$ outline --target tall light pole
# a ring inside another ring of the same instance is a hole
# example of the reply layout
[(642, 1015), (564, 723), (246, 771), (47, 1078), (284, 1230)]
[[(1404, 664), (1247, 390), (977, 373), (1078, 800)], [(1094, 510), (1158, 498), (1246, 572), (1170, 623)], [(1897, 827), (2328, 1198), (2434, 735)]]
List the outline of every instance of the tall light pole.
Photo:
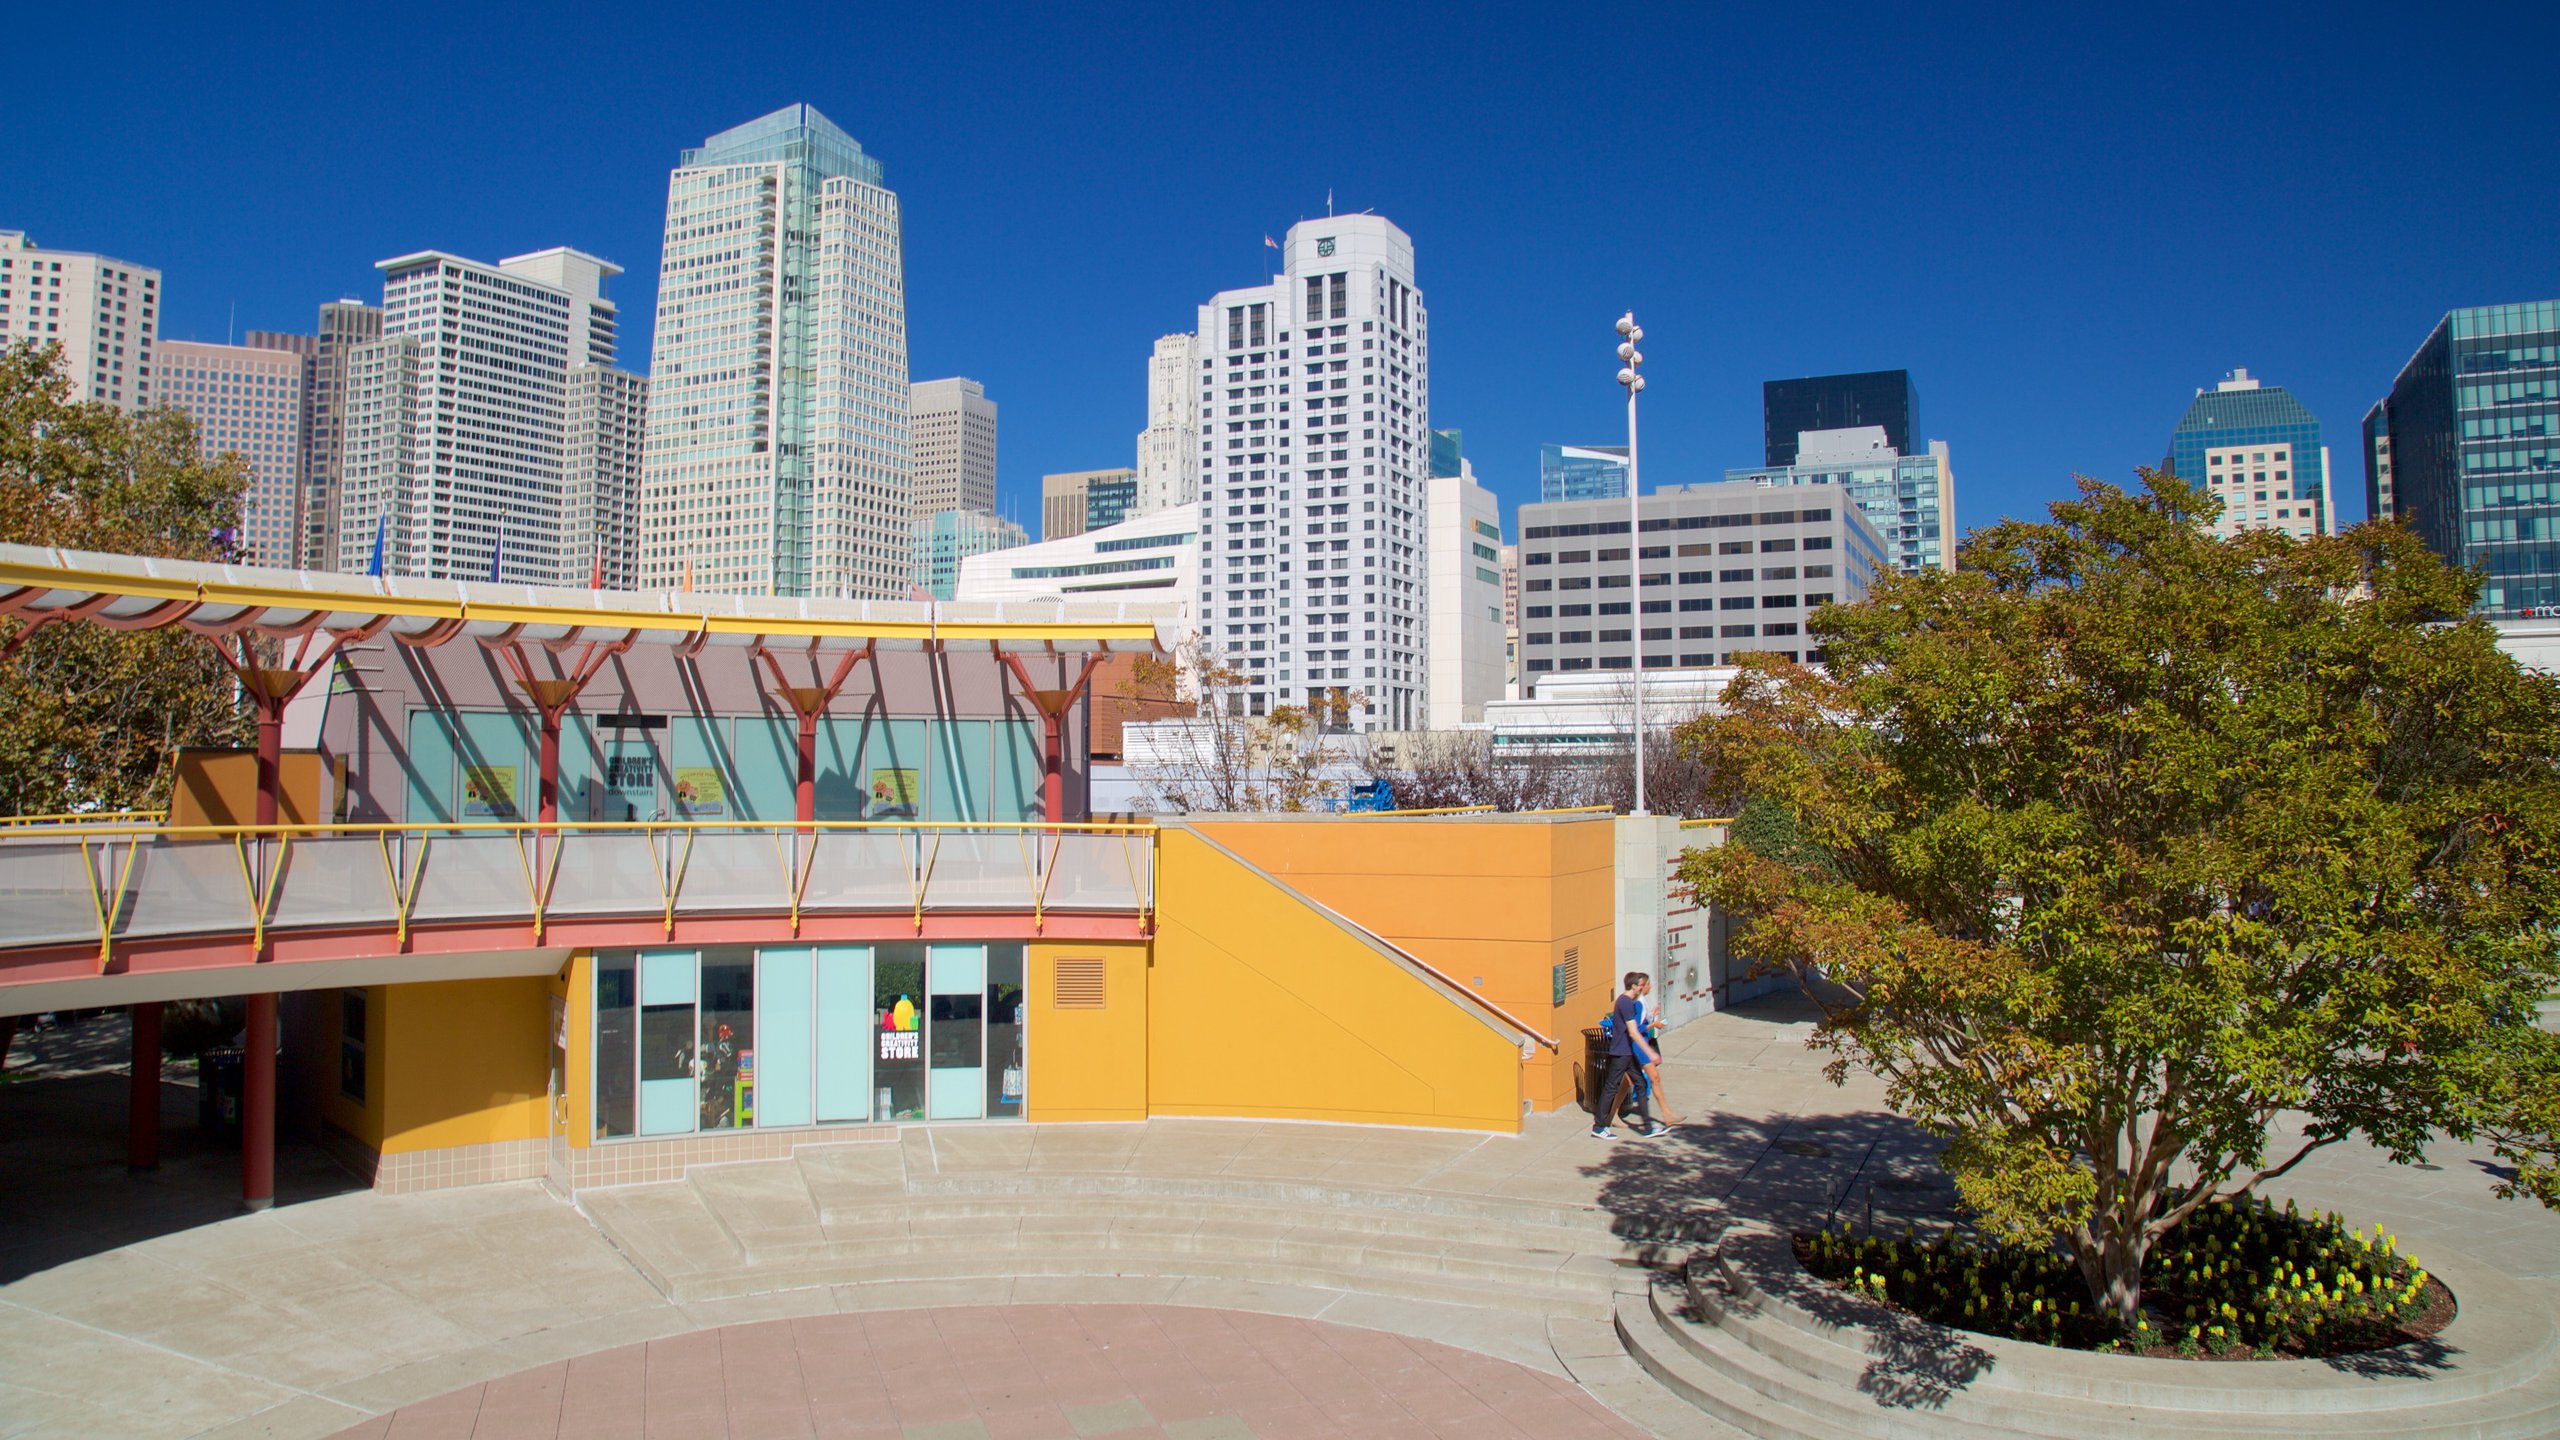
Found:
[(1639, 817), (1649, 815), (1646, 800), (1646, 729), (1643, 690), (1644, 657), (1641, 555), (1640, 493), (1637, 444), (1637, 398), (1646, 383), (1638, 371), (1644, 359), (1637, 346), (1644, 334), (1629, 310), (1615, 325), (1621, 338), (1616, 353), (1622, 364), (1616, 378), (1627, 393), (1627, 487), (1629, 522), (1630, 606), (1633, 649), (1631, 668), (1633, 711), (1634, 792), (1632, 814)]

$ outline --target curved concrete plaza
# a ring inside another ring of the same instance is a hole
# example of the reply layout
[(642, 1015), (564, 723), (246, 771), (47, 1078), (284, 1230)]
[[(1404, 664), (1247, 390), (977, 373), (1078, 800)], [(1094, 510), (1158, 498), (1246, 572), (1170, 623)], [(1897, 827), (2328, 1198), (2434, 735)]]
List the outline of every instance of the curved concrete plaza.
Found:
[[(888, 1140), (809, 1144), (788, 1160), (697, 1167), (684, 1180), (582, 1191), (573, 1204), (532, 1181), (393, 1196), (361, 1190), (314, 1151), (288, 1152), (273, 1211), (228, 1215), (237, 1165), (218, 1149), (184, 1143), (193, 1091), (170, 1086), (170, 1152), (156, 1176), (122, 1171), (120, 1036), (96, 1038), (90, 1074), (73, 1038), (22, 1039), (0, 1118), (0, 1436), (878, 1435), (883, 1436), (1735, 1435), (1644, 1373), (1609, 1324), (1614, 1299), (1736, 1218), (1800, 1225), (1843, 1211), (1863, 1221), (1942, 1213), (1950, 1195), (1924, 1138), (1881, 1109), (1873, 1082), (1825, 1083), (1800, 1003), (1770, 1000), (1704, 1019), (1670, 1036), (1666, 1091), (1693, 1123), (1660, 1141), (1592, 1141), (1578, 1112), (1534, 1117), (1519, 1138), (1262, 1122), (907, 1127)], [(2486, 1155), (2451, 1145), (2410, 1169), (2344, 1145), (2303, 1164), (2277, 1191), (2520, 1276), (2537, 1305), (2560, 1293), (2560, 1216), (2492, 1199)]]

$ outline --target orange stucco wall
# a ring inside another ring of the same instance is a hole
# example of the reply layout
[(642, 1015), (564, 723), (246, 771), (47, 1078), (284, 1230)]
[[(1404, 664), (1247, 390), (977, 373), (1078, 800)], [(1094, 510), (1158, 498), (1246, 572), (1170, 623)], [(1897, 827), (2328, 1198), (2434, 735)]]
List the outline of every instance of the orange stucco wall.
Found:
[[(1411, 817), (1309, 816), (1197, 821), (1199, 829), (1291, 886), (1423, 959), (1562, 1043), (1523, 1062), (1522, 1090), (1537, 1110), (1574, 1104), (1582, 1033), (1606, 1008), (1614, 987), (1614, 828), (1610, 816), (1589, 817)], [(1576, 982), (1560, 1006), (1553, 1001), (1554, 970), (1571, 951)]]

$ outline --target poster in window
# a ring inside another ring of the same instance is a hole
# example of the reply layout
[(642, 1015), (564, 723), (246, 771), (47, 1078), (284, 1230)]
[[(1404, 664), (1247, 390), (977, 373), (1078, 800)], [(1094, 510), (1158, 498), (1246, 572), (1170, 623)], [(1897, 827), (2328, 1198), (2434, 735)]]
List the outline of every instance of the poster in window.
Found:
[(462, 816), (466, 819), (488, 819), (511, 820), (519, 818), (518, 795), (520, 773), (517, 767), (466, 764), (462, 768)]
[(915, 818), (919, 813), (920, 771), (910, 768), (874, 768), (871, 772), (871, 815), (876, 818)]
[(683, 766), (675, 769), (674, 793), (678, 815), (689, 817), (717, 817), (725, 814), (725, 792), (722, 775), (715, 766)]

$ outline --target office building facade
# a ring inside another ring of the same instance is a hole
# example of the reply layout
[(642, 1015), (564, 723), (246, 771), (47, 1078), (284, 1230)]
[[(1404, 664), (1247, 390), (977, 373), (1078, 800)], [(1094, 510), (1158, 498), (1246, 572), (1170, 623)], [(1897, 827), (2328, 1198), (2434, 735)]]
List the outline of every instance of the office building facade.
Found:
[(1639, 638), (1647, 671), (1732, 664), (1745, 652), (1773, 651), (1793, 659), (1813, 658), (1803, 624), (1820, 605), (1860, 601), (1889, 562), (1883, 539), (1842, 485), (1813, 483), (1782, 490), (1746, 480), (1659, 489), (1640, 500), (1641, 531), (1631, 558), (1625, 504), (1605, 501), (1542, 502), (1520, 508), (1522, 686), (1531, 687), (1548, 674), (1631, 669)]
[(71, 382), (73, 401), (103, 401), (129, 414), (156, 403), (153, 369), (164, 292), (159, 270), (103, 255), (42, 249), (22, 231), (0, 229), (0, 344), (60, 345), (56, 369)]
[(2282, 387), (2265, 385), (2242, 369), (2197, 395), (2175, 430), (2166, 467), (2225, 502), (2213, 528), (2227, 538), (2251, 530), (2273, 530), (2304, 539), (2335, 531), (2326, 452), (2317, 419)]
[(1456, 473), (1428, 477), (1427, 610), (1427, 727), (1437, 730), (1480, 721), (1485, 703), (1502, 696), (1504, 681), (1504, 610), (1500, 508), (1496, 495), (1476, 480), (1470, 465), (1460, 458)]
[(914, 475), (915, 514), (920, 518), (948, 509), (991, 511), (995, 508), (998, 408), (978, 381), (954, 377), (913, 383), (910, 388), (910, 425)]
[(949, 601), (956, 597), (962, 564), (971, 557), (1015, 549), (1029, 543), (1022, 526), (984, 510), (945, 510), (917, 517), (912, 523), (911, 540), (912, 587), (936, 600)]
[(562, 500), (561, 585), (628, 591), (638, 587), (642, 473), (648, 380), (644, 377), (606, 365), (581, 365), (569, 371), (566, 405), (565, 481)]
[(1127, 518), (1139, 485), (1139, 471), (1127, 468), (1045, 474), (1042, 478), (1041, 540), (1071, 538), (1093, 528)]
[(1900, 455), (1886, 440), (1882, 427), (1871, 426), (1853, 430), (1801, 433), (1796, 464), (1748, 470), (1727, 470), (1725, 480), (1775, 488), (1815, 485), (1836, 486), (1845, 492), (1879, 536), (1889, 562), (1908, 572), (1955, 568), (1955, 497), (1951, 455), (1945, 442), (1931, 441), (1924, 455)]
[(1540, 502), (1625, 498), (1628, 485), (1628, 454), (1626, 446), (1576, 446), (1549, 444), (1541, 446), (1540, 471)]
[(1920, 430), (1916, 390), (1906, 369), (1764, 381), (1764, 465), (1772, 469), (1797, 465), (1802, 434), (1881, 427), (1887, 444), (1899, 455), (1913, 455)]
[(898, 598), (908, 590), (914, 505), (901, 212), (880, 163), (812, 107), (795, 105), (716, 135), (682, 154), (669, 183), (644, 462), (642, 584), (751, 594)]
[(1194, 334), (1162, 336), (1154, 345), (1148, 368), (1147, 426), (1137, 439), (1136, 494), (1132, 514), (1149, 514), (1197, 501), (1199, 478), (1199, 341)]
[(2437, 325), (2400, 373), (2380, 410), (2391, 470), (2394, 508), (2436, 552), (2451, 564), (2480, 568), (2486, 577), (2476, 607), (2481, 614), (2509, 619), (2560, 604), (2560, 300), (2465, 308), (2451, 312)]
[(956, 598), (962, 602), (1035, 600), (1121, 599), (1176, 603), (1186, 629), (1197, 621), (1199, 504), (1194, 502), (1130, 518), (1116, 525), (1002, 551), (976, 555), (961, 560)]
[(1430, 450), (1427, 311), (1416, 285), (1411, 238), (1382, 216), (1356, 215), (1301, 221), (1283, 241), (1281, 274), (1265, 283), (1220, 293), (1200, 308), (1202, 435), (1201, 589), (1204, 634), (1247, 678), (1236, 693), (1249, 714), (1356, 693), (1363, 701), (1350, 720), (1359, 729), (1411, 729), (1423, 721), (1427, 681), (1426, 510)]
[(1133, 471), (1095, 472), (1086, 478), (1084, 528), (1089, 531), (1118, 524), (1137, 512), (1139, 479)]
[(381, 309), (351, 299), (322, 304), (314, 333), (248, 331), (243, 341), (249, 347), (288, 352), (303, 360), (303, 403), (299, 430), (302, 469), (297, 484), (298, 552), (293, 564), (303, 568), (329, 570), (337, 565), (337, 483), (342, 462), (345, 431), (343, 399), (347, 362), (353, 346), (381, 338)]
[(235, 453), (246, 463), (251, 476), (238, 539), (249, 564), (292, 568), (299, 562), (301, 546), (299, 518), (308, 357), (291, 349), (268, 346), (236, 346), (165, 340), (157, 344), (154, 383), (159, 405), (185, 412), (194, 424), (199, 452), (208, 459)]
[(611, 366), (616, 354), (616, 313), (603, 288), (620, 267), (575, 250), (556, 248), (487, 264), (432, 250), (379, 262), (384, 275), (383, 337), (352, 346), (347, 363), (344, 471), (334, 569), (363, 572), (380, 536), (384, 574), (443, 579), (585, 584), (589, 556), (564, 552), (563, 497), (568, 478), (569, 375), (578, 366)]
[(2368, 519), (2388, 521), (2397, 515), (2389, 426), (2389, 400), (2378, 401), (2368, 410), (2361, 427), (2365, 465), (2367, 510)]

